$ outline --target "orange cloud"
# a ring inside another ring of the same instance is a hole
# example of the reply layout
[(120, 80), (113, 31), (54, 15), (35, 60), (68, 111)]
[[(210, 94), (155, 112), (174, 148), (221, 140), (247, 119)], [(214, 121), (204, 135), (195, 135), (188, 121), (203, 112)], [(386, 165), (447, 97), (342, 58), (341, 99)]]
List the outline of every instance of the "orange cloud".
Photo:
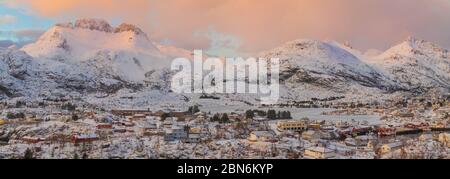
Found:
[(60, 20), (64, 20), (85, 17), (97, 17), (112, 20), (120, 20), (138, 24), (148, 31), (154, 40), (168, 40), (178, 46), (189, 48), (207, 48), (213, 42), (217, 44), (217, 39), (208, 39), (212, 36), (200, 37), (194, 34), (207, 31), (212, 28), (218, 32), (239, 38), (241, 51), (254, 52), (274, 47), (286, 41), (301, 38), (332, 39), (339, 41), (348, 41), (360, 49), (376, 48), (384, 49), (410, 35), (415, 35), (436, 42), (450, 48), (450, 2), (446, 0), (281, 0), (222, 0), (218, 1), (204, 0), (78, 0), (10, 0), (8, 4), (26, 9), (35, 14)]

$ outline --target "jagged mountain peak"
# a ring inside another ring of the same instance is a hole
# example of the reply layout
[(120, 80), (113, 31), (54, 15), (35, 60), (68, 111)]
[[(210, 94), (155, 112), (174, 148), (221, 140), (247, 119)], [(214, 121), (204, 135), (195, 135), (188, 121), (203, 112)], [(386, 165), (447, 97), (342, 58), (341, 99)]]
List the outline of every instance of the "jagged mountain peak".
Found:
[(99, 19), (95, 19), (91, 18), (93, 19), (80, 19), (76, 21), (74, 27), (77, 28), (81, 28), (85, 29), (96, 30), (106, 32), (111, 32), (113, 31), (113, 27), (105, 20)]
[(116, 33), (127, 32), (131, 32), (129, 31), (136, 33), (138, 35), (145, 34), (142, 29), (135, 25), (126, 23), (123, 23), (121, 24), (115, 28), (114, 32)]
[(399, 58), (399, 56), (413, 57), (424, 56), (422, 57), (444, 58), (448, 58), (448, 50), (443, 48), (438, 45), (428, 41), (424, 40), (411, 36), (399, 44), (389, 49), (378, 58)]
[(345, 48), (338, 44), (333, 42), (325, 42), (317, 40), (305, 39), (299, 39), (292, 41), (288, 42), (278, 47), (266, 52), (262, 52), (263, 56), (278, 56), (285, 57), (283, 59), (287, 57), (293, 57), (297, 61), (301, 63), (305, 62), (310, 63), (320, 62), (327, 63), (353, 64), (359, 64), (360, 62), (358, 58), (354, 54), (350, 52)]
[(85, 29), (102, 32), (111, 33), (133, 32), (136, 35), (140, 35), (147, 36), (147, 35), (141, 28), (136, 25), (128, 23), (123, 23), (115, 27), (109, 24), (106, 20), (93, 18), (87, 18), (83, 19), (79, 19), (75, 21), (75, 23), (71, 22), (61, 23), (54, 25), (57, 27), (75, 29)]
[(89, 58), (101, 51), (119, 52), (142, 53), (157, 55), (161, 55), (158, 49), (153, 44), (153, 43), (144, 32), (144, 31), (135, 25), (124, 23), (116, 27), (112, 27), (109, 23), (104, 20), (98, 19), (81, 19), (73, 23), (68, 23), (58, 24), (51, 28), (39, 38), (36, 42), (27, 45), (21, 48), (33, 57), (55, 58), (64, 60), (72, 57), (79, 60)]
[(106, 32), (110, 33), (114, 31), (114, 29), (106, 20), (100, 19), (90, 18), (86, 18), (84, 19), (79, 19), (74, 22), (76, 23), (69, 22), (56, 24), (55, 26), (59, 27), (68, 28), (73, 28), (86, 29), (99, 31)]

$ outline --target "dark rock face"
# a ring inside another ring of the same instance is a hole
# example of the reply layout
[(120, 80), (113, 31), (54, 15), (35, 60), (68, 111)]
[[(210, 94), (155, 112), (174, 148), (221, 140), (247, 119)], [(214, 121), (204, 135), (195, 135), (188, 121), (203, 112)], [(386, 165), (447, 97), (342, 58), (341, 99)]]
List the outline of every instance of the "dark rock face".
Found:
[(140, 28), (134, 25), (125, 23), (120, 24), (118, 27), (115, 28), (114, 33), (126, 32), (130, 31), (135, 33), (137, 35), (145, 34)]
[(74, 27), (77, 28), (87, 29), (100, 31), (107, 32), (113, 32), (113, 28), (111, 26), (107, 21), (99, 19), (81, 19), (76, 21)]
[(55, 25), (59, 27), (70, 28), (76, 28), (93, 30), (110, 33), (133, 32), (137, 35), (146, 35), (144, 31), (137, 26), (132, 24), (124, 23), (123, 23), (116, 27), (112, 27), (107, 21), (100, 19), (79, 19), (74, 23), (68, 22), (70, 23), (63, 23), (57, 24)]

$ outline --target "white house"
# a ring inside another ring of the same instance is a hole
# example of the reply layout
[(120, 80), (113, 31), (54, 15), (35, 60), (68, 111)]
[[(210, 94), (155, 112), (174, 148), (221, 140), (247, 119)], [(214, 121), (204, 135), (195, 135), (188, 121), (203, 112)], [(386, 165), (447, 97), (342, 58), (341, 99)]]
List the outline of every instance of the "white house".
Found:
[(275, 136), (274, 132), (268, 131), (254, 131), (249, 135), (248, 140), (251, 142), (271, 142), (275, 141)]
[(336, 157), (337, 156), (335, 152), (333, 150), (323, 147), (313, 147), (305, 149), (304, 157), (308, 159), (331, 159)]
[(187, 143), (197, 143), (201, 142), (201, 138), (202, 140), (200, 133), (192, 133), (194, 134), (189, 134), (186, 140), (184, 141)]
[(419, 138), (420, 141), (423, 142), (430, 141), (428, 140), (433, 140), (434, 138), (432, 134), (422, 134)]
[(302, 139), (304, 140), (311, 141), (315, 141), (320, 140), (322, 135), (321, 134), (320, 132), (311, 130), (309, 131), (303, 132), (302, 135)]
[(187, 131), (182, 127), (176, 126), (174, 126), (170, 129), (166, 129), (164, 139), (166, 141), (173, 141), (182, 140), (186, 140), (188, 136), (188, 131)]
[(382, 145), (380, 149), (380, 153), (383, 154), (389, 153), (399, 149), (404, 146), (402, 142), (396, 142), (394, 143), (386, 144)]
[(280, 132), (289, 131), (303, 131), (307, 130), (308, 126), (308, 120), (290, 120), (286, 121), (281, 121), (277, 122), (277, 128)]
[(450, 134), (446, 133), (441, 133), (440, 135), (439, 133), (438, 141), (444, 144), (445, 145), (447, 145), (447, 147), (450, 147)]

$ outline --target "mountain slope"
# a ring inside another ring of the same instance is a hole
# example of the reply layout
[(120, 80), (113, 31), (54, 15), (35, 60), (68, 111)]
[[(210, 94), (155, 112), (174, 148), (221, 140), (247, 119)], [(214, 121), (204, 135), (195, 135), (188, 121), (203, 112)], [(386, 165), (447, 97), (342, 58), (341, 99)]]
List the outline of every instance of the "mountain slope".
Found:
[(390, 81), (380, 72), (363, 62), (356, 56), (335, 43), (328, 43), (315, 40), (296, 40), (285, 44), (268, 52), (263, 53), (264, 59), (279, 58), (281, 63), (281, 79), (287, 83), (303, 85), (307, 84), (320, 87), (331, 90), (346, 91), (341, 87), (352, 85), (359, 85), (364, 87), (375, 88), (383, 90), (394, 88)]
[(33, 58), (28, 55), (24, 52), (13, 49), (8, 49), (0, 48), (0, 99), (25, 96), (32, 97), (43, 96), (42, 92), (48, 90), (57, 90), (57, 84), (53, 80), (49, 79), (46, 75), (42, 73), (41, 66), (40, 64), (33, 60)]
[(448, 51), (430, 42), (416, 39), (411, 37), (407, 40), (391, 48), (379, 56), (371, 58), (369, 61), (372, 65), (384, 70), (384, 73), (388, 75), (396, 81), (397, 83), (408, 87), (408, 90), (418, 92), (425, 92), (431, 89), (437, 88), (450, 89), (450, 57)]
[[(18, 97), (41, 98), (56, 96), (78, 96), (90, 102), (104, 106), (113, 104), (119, 106), (172, 105), (182, 107), (192, 103), (201, 103), (209, 100), (200, 98), (201, 94), (176, 94), (171, 92), (170, 87), (171, 78), (174, 72), (169, 70), (171, 59), (182, 57), (192, 59), (192, 52), (175, 47), (161, 45), (151, 41), (141, 29), (131, 24), (122, 24), (114, 28), (105, 21), (94, 19), (81, 19), (74, 23), (58, 24), (41, 36), (39, 40), (20, 49), (0, 49), (0, 99)], [(325, 42), (314, 40), (297, 40), (284, 44), (277, 48), (264, 52), (260, 56), (266, 59), (277, 58), (281, 59), (281, 98), (280, 102), (296, 100), (309, 100), (313, 98), (345, 97), (347, 101), (378, 99), (382, 96), (388, 97), (395, 93), (415, 93), (422, 94), (432, 89), (450, 89), (450, 60), (448, 51), (432, 43), (411, 38), (376, 57), (368, 57), (351, 47), (335, 42)], [(237, 94), (217, 94), (223, 104), (241, 103), (246, 105), (259, 103), (259, 95)], [(214, 99), (208, 101), (214, 103)]]
[(125, 81), (139, 83), (145, 79), (145, 74), (149, 71), (165, 67), (170, 64), (165, 55), (160, 52), (153, 44), (142, 30), (133, 25), (127, 24), (122, 24), (115, 28), (111, 27), (108, 23), (102, 20), (92, 19), (82, 19), (75, 22), (75, 26), (71, 23), (63, 24), (59, 24), (53, 27), (39, 38), (37, 42), (25, 46), (21, 49), (41, 62), (48, 64), (56, 61), (62, 63), (59, 67), (62, 65), (67, 65), (75, 71), (84, 72), (86, 68), (92, 68), (87, 71), (98, 72), (104, 76), (108, 76), (119, 81)]

